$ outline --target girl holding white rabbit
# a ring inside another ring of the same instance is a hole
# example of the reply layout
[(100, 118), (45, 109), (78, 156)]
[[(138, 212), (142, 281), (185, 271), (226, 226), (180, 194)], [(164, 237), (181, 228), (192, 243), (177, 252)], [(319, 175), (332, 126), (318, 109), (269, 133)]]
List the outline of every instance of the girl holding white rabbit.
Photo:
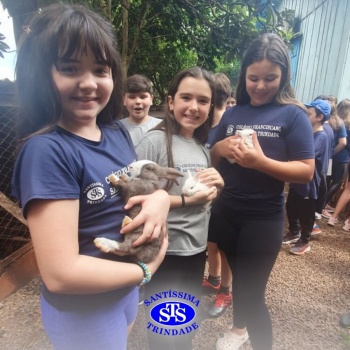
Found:
[[(217, 171), (211, 167), (209, 152), (204, 145), (211, 127), (213, 118), (213, 106), (214, 84), (210, 73), (198, 67), (194, 67), (182, 71), (175, 76), (169, 85), (167, 101), (164, 106), (165, 116), (162, 122), (153, 130), (148, 132), (136, 147), (139, 159), (149, 159), (163, 166), (173, 167), (185, 174), (184, 178), (180, 179), (178, 185), (174, 185), (168, 189), (170, 196), (170, 209), (168, 217), (168, 223), (169, 245), (166, 256), (157, 274), (146, 288), (146, 298), (156, 293), (171, 289), (191, 294), (196, 298), (200, 299), (201, 284), (205, 267), (207, 238), (210, 209), (205, 204), (216, 198), (218, 191), (223, 188), (223, 180)], [(148, 330), (149, 349), (172, 349), (191, 350), (194, 331), (186, 335), (170, 337), (160, 335)], [(186, 179), (188, 169), (192, 173), (200, 170), (199, 181), (209, 186), (206, 190), (199, 191), (189, 197), (182, 195), (181, 189)], [(199, 315), (196, 316), (197, 324), (199, 324)]]
[[(225, 188), (213, 206), (210, 222), (210, 230), (215, 233), (219, 248), (225, 252), (234, 277), (232, 286), (233, 298), (233, 326), (217, 340), (216, 350), (238, 350), (249, 337), (253, 349), (272, 350), (272, 325), (268, 309), (265, 303), (265, 291), (268, 280), (281, 246), (284, 228), (284, 182), (308, 183), (314, 175), (314, 157), (313, 132), (304, 106), (294, 98), (294, 93), (290, 83), (291, 72), (287, 46), (276, 34), (266, 34), (257, 38), (249, 47), (243, 60), (237, 87), (237, 105), (225, 112), (218, 127), (211, 152), (213, 164), (218, 166), (225, 182)], [(241, 129), (251, 128), (255, 130), (252, 138), (254, 148), (248, 148), (239, 136), (232, 136)], [(235, 162), (227, 161), (234, 158)]]

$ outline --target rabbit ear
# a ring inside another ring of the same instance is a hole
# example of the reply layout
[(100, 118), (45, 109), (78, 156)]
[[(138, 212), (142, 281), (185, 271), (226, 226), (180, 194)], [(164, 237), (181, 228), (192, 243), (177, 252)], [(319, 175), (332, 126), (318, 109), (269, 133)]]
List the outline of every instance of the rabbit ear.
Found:
[(199, 174), (201, 173), (197, 172), (196, 172), (194, 176), (194, 179), (197, 181), (199, 181)]
[(188, 178), (193, 178), (193, 176), (191, 172), (189, 171), (191, 170), (187, 170), (188, 176)]

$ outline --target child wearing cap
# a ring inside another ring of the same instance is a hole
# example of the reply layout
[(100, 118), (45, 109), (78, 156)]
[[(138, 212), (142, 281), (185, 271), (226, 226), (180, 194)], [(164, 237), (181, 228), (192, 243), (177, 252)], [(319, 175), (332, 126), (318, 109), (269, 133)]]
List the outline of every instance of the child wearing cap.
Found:
[(323, 123), (329, 119), (331, 109), (329, 104), (325, 100), (316, 99), (309, 104), (305, 104), (308, 110), (309, 119), (314, 132), (315, 158), (315, 170), (313, 180), (306, 184), (290, 183), (288, 196), (286, 204), (286, 208), (289, 225), (289, 231), (283, 240), (284, 244), (296, 243), (290, 250), (291, 254), (302, 255), (311, 249), (309, 243), (315, 219), (316, 206), (320, 184), (326, 180), (326, 173), (328, 166), (328, 138), (323, 128)]

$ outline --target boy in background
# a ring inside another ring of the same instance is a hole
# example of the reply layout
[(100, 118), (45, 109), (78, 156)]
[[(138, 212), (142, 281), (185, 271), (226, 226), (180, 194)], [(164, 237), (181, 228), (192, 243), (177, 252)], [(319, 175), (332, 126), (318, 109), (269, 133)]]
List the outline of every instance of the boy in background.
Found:
[(230, 109), (229, 108), (236, 105), (236, 101), (235, 92), (233, 91), (232, 90), (227, 100), (226, 105), (226, 109)]
[(153, 117), (148, 114), (150, 108), (153, 103), (153, 90), (151, 81), (146, 77), (138, 73), (127, 78), (124, 89), (124, 105), (128, 112), (128, 117), (121, 120), (122, 123), (129, 132), (134, 146), (138, 144), (144, 134), (149, 130), (156, 126), (161, 120)]
[(317, 99), (309, 104), (305, 104), (308, 110), (309, 117), (314, 133), (315, 157), (315, 170), (313, 180), (307, 184), (290, 183), (289, 187), (289, 191), (286, 204), (286, 208), (289, 225), (289, 233), (284, 237), (283, 242), (285, 244), (296, 243), (290, 250), (291, 254), (302, 255), (311, 249), (309, 243), (315, 219), (315, 214), (318, 195), (321, 182), (325, 180), (325, 175), (323, 170), (327, 168), (328, 156), (328, 138), (326, 133), (323, 128), (323, 123), (329, 119), (331, 109), (329, 104), (323, 100)]

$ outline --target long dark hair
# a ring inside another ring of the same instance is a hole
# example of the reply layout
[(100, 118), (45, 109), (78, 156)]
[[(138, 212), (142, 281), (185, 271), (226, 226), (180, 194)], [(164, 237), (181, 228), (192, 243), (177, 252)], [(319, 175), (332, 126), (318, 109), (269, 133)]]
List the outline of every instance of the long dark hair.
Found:
[[(211, 103), (212, 104), (215, 98), (215, 85), (211, 74), (204, 69), (197, 67), (192, 67), (181, 71), (173, 78), (169, 85), (167, 97), (164, 106), (164, 111), (165, 113), (163, 121), (154, 128), (155, 129), (164, 131), (166, 136), (166, 140), (168, 163), (168, 167), (174, 167), (174, 164), (172, 150), (172, 135), (178, 135), (180, 131), (180, 127), (169, 107), (168, 100), (169, 95), (173, 100), (182, 80), (187, 77), (191, 77), (197, 79), (203, 79), (207, 81), (212, 92)], [(204, 145), (207, 139), (210, 128), (211, 129), (213, 122), (213, 105), (211, 105), (210, 111), (207, 120), (199, 127), (195, 129), (193, 137), (200, 143)]]
[(290, 58), (289, 60), (288, 50), (282, 39), (278, 35), (271, 33), (266, 33), (255, 39), (249, 47), (243, 59), (239, 77), (236, 91), (237, 103), (239, 105), (250, 104), (250, 97), (246, 88), (246, 76), (247, 68), (256, 62), (259, 62), (265, 59), (274, 64), (276, 64), (280, 67), (282, 74), (279, 90), (274, 98), (275, 103), (282, 105), (287, 104), (295, 104), (305, 110), (305, 106), (295, 99), (294, 91), (290, 83), (291, 75)]
[(60, 3), (55, 3), (44, 8), (33, 16), (20, 40), (16, 66), (16, 80), (18, 96), (18, 138), (23, 141), (32, 135), (51, 130), (57, 123), (61, 115), (61, 101), (52, 79), (52, 68), (57, 65), (59, 59), (68, 59), (91, 50), (96, 59), (111, 67), (114, 86), (110, 99), (105, 108), (99, 113), (97, 120), (99, 124), (112, 124), (112, 121), (120, 117), (122, 110), (122, 84), (121, 61), (116, 45), (116, 40), (112, 26), (98, 14), (81, 5), (68, 5)]

